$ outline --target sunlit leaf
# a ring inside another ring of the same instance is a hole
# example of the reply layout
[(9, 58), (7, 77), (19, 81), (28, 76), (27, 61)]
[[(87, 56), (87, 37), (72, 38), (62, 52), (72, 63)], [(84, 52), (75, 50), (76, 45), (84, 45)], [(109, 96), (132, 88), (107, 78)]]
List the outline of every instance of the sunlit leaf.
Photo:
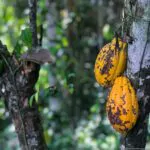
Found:
[(39, 92), (36, 92), (35, 95), (35, 100), (37, 104), (38, 102), (39, 96)]
[(109, 24), (106, 24), (103, 28), (103, 35), (106, 40), (111, 40), (113, 38), (114, 34), (112, 30), (112, 29)]
[(35, 95), (32, 95), (29, 100), (29, 106), (32, 107), (33, 101), (35, 97)]
[(62, 39), (62, 43), (64, 47), (67, 47), (68, 46), (68, 42), (67, 38), (63, 37)]
[(95, 104), (90, 108), (92, 109), (90, 109), (92, 113), (96, 113), (99, 112), (99, 104)]
[(20, 38), (20, 41), (21, 39), (23, 43), (30, 48), (31, 48), (32, 44), (32, 34), (30, 28), (25, 28), (27, 29), (22, 30)]
[(23, 44), (20, 42), (18, 40), (14, 48), (14, 52), (16, 52), (17, 57), (20, 57), (20, 55), (22, 51)]

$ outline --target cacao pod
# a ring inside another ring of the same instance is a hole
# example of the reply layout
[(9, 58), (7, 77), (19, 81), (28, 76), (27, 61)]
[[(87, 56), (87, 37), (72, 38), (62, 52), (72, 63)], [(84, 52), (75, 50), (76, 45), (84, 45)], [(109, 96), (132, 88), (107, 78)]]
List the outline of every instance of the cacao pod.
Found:
[(114, 38), (111, 42), (111, 43), (106, 44), (100, 51), (96, 59), (95, 64), (94, 70), (95, 76), (96, 79), (99, 84), (105, 87), (113, 86), (112, 85), (116, 77), (121, 75), (124, 71), (126, 66), (126, 51), (127, 43), (123, 41), (119, 38)]
[(123, 134), (126, 134), (135, 124), (137, 120), (138, 116), (139, 108), (137, 99), (135, 91), (130, 82), (128, 78), (124, 76), (119, 76), (121, 77), (117, 77), (111, 90), (109, 94), (108, 99), (106, 106), (106, 109), (108, 117), (114, 129)]

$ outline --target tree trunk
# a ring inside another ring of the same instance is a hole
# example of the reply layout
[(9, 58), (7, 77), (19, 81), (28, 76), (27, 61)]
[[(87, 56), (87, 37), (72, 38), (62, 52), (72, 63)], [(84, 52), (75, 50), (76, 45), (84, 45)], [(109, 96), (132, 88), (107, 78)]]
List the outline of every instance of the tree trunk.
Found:
[(147, 132), (148, 121), (148, 117), (150, 109), (150, 55), (150, 0), (125, 0), (125, 20), (126, 32), (128, 32), (129, 30), (130, 41), (128, 45), (128, 56), (127, 71), (127, 75), (136, 90), (138, 98), (140, 112), (139, 113), (139, 117), (135, 126), (127, 135), (123, 140), (121, 147), (122, 150), (126, 148), (137, 148), (135, 149), (145, 148), (146, 144)]
[[(43, 131), (42, 126), (40, 121), (40, 117), (36, 103), (33, 102), (32, 106), (29, 105), (29, 100), (31, 96), (35, 93), (34, 87), (38, 79), (40, 67), (40, 65), (29, 60), (25, 60), (23, 61), (17, 60), (16, 56), (14, 55), (10, 55), (5, 45), (3, 45), (0, 41), (0, 59), (3, 60), (4, 64), (4, 69), (2, 73), (1, 71), (0, 78), (0, 97), (2, 97), (5, 101), (6, 106), (9, 112), (15, 127), (18, 137), (20, 144), (21, 149), (24, 150), (43, 150), (47, 149), (46, 146), (43, 134)], [(34, 53), (33, 50), (37, 50), (36, 49), (38, 45), (37, 33), (36, 18), (36, 5), (37, 1), (35, 0), (29, 0), (30, 14), (30, 26), (32, 34), (32, 49), (30, 53), (28, 53), (28, 57), (32, 52), (32, 55), (38, 53)]]

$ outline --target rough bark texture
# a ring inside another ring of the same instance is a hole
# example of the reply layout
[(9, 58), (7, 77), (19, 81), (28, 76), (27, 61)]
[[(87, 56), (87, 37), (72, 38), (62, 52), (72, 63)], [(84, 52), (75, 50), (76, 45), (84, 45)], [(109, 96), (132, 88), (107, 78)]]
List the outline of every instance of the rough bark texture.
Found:
[(38, 78), (40, 66), (39, 65), (29, 62), (26, 63), (20, 66), (21, 62), (18, 62), (15, 58), (15, 56), (10, 56), (6, 48), (1, 43), (0, 45), (0, 55), (1, 59), (3, 59), (5, 63), (4, 69), (2, 74), (0, 77), (0, 97), (2, 97), (5, 101), (6, 106), (11, 116), (13, 122), (15, 126), (18, 136), (21, 148), (25, 150), (31, 149), (42, 150), (46, 149), (44, 140), (42, 127), (40, 123), (40, 119), (37, 106), (34, 103), (32, 107), (30, 107), (28, 102), (30, 97), (32, 96), (35, 91), (34, 90), (34, 86)]
[(32, 45), (33, 47), (37, 47), (38, 44), (37, 33), (36, 18), (37, 4), (37, 0), (28, 0), (29, 4), (30, 11), (29, 15), (30, 21), (30, 26), (32, 34)]
[[(15, 127), (18, 137), (20, 144), (21, 149), (24, 150), (43, 150), (47, 149), (46, 146), (43, 134), (42, 126), (40, 122), (40, 116), (38, 112), (38, 108), (36, 104), (33, 102), (32, 106), (29, 106), (29, 101), (30, 97), (34, 94), (34, 87), (39, 75), (40, 65), (36, 63), (34, 63), (29, 60), (24, 62), (22, 61), (18, 61), (15, 56), (16, 55), (10, 55), (6, 47), (0, 41), (0, 59), (3, 60), (4, 66), (3, 70), (0, 75), (0, 97), (4, 99), (7, 108), (9, 112)], [(36, 30), (37, 32), (36, 21), (36, 0), (31, 0), (30, 2), (29, 0), (30, 12), (30, 26), (32, 33), (32, 48), (36, 50), (36, 48), (38, 45), (37, 39), (37, 35)]]
[(128, 57), (127, 72), (127, 76), (128, 76), (137, 92), (138, 99), (140, 107), (140, 112), (138, 120), (135, 126), (126, 137), (125, 137), (121, 146), (121, 149), (131, 149), (138, 148), (136, 149), (145, 148), (146, 142), (147, 133), (148, 117), (150, 109), (150, 0), (125, 0), (125, 19), (126, 25), (133, 40), (128, 46)]

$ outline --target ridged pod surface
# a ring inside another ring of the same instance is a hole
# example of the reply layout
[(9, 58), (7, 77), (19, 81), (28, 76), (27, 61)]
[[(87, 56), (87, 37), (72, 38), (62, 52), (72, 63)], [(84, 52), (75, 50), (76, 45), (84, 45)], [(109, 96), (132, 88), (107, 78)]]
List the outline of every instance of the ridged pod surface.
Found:
[(94, 70), (95, 76), (96, 79), (99, 84), (105, 87), (113, 86), (112, 85), (116, 77), (121, 75), (124, 71), (126, 66), (126, 51), (127, 43), (122, 41), (120, 38), (114, 38), (111, 43), (106, 44), (100, 51), (96, 59), (95, 64)]
[(123, 134), (126, 134), (135, 124), (137, 120), (138, 116), (139, 108), (137, 99), (135, 91), (130, 82), (128, 78), (124, 76), (120, 76), (122, 77), (117, 77), (111, 90), (107, 100), (106, 109), (108, 117), (114, 129)]

